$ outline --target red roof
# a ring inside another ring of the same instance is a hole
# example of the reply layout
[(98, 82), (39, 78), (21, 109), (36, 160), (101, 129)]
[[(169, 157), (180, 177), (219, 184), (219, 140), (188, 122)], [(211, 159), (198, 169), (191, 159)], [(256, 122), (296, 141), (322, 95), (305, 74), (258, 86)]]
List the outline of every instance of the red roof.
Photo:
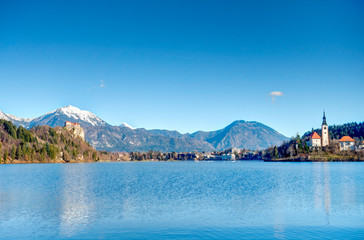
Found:
[(344, 136), (338, 141), (341, 142), (356, 142), (349, 136)]
[(316, 132), (312, 132), (314, 133), (311, 133), (310, 138), (315, 139), (321, 139), (321, 138)]
[(67, 124), (68, 123), (72, 125), (79, 125), (79, 123), (73, 123), (69, 121), (64, 122)]

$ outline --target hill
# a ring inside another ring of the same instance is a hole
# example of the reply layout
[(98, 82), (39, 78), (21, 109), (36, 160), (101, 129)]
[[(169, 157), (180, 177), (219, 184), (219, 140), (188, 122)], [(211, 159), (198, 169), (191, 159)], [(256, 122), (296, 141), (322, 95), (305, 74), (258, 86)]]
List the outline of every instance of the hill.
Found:
[(124, 127), (112, 126), (100, 126), (96, 127), (90, 126), (85, 126), (85, 130), (86, 140), (97, 149), (100, 149), (108, 151), (142, 152), (144, 152), (151, 150), (155, 151), (168, 152), (177, 151), (175, 152), (208, 151), (213, 151), (214, 149), (208, 142), (200, 141), (190, 138), (181, 138), (157, 135), (154, 134), (142, 128), (136, 129), (132, 129)]
[[(338, 139), (338, 140), (344, 136), (349, 136), (353, 138), (358, 142), (364, 140), (364, 122), (359, 123), (353, 122), (352, 123), (348, 123), (340, 125), (330, 125), (329, 128), (329, 133), (330, 139)], [(321, 136), (321, 129), (314, 129), (317, 133)], [(311, 132), (311, 131), (307, 132), (302, 136), (304, 137), (308, 136)]]
[(200, 131), (192, 134), (193, 138), (205, 141), (211, 144), (215, 149), (220, 151), (225, 149), (232, 148), (259, 149), (263, 149), (272, 146), (280, 144), (284, 141), (289, 139), (273, 129), (261, 123), (253, 121), (249, 122), (249, 121), (238, 120), (240, 121), (235, 121), (226, 127), (220, 130), (208, 132), (204, 132)]
[(86, 142), (79, 137), (75, 137), (72, 132), (60, 127), (38, 126), (28, 130), (21, 126), (18, 127), (9, 121), (1, 119), (0, 122), (0, 163), (30, 163), (69, 162), (92, 162), (105, 159), (112, 159), (116, 157), (111, 155), (111, 154), (99, 152), (95, 150)]

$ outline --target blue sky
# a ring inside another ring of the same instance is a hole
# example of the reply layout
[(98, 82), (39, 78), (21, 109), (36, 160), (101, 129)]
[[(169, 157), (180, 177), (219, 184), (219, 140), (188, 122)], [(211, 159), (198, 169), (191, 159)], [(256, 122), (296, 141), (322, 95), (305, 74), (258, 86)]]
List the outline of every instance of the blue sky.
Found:
[[(326, 108), (328, 125), (364, 120), (364, 2), (358, 1), (145, 1), (0, 1), (0, 110), (21, 117), (35, 117), (65, 105), (72, 105), (92, 112), (111, 124), (116, 125), (126, 122), (135, 127), (174, 129), (184, 133), (199, 130), (217, 130), (236, 120), (258, 121), (268, 125), (287, 136), (291, 136), (321, 126), (322, 112)], [(284, 96), (271, 96), (271, 92), (281, 92)]]

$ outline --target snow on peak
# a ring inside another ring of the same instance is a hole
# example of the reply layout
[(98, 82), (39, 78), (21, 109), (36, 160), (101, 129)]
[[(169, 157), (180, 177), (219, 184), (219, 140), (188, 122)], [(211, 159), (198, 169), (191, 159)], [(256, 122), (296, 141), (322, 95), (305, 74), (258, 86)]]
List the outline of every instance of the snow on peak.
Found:
[(135, 128), (124, 122), (124, 123), (121, 124), (120, 127), (124, 127), (129, 128), (133, 130), (135, 129), (137, 128)]
[(3, 119), (9, 121), (9, 116), (8, 118), (7, 114), (3, 113), (0, 109), (0, 119)]
[(28, 123), (32, 121), (32, 120), (36, 118), (23, 118), (17, 117), (13, 115), (9, 114), (6, 114), (8, 117), (16, 121), (20, 121)]
[(105, 122), (98, 117), (92, 113), (88, 111), (82, 110), (76, 107), (69, 105), (56, 110), (55, 113), (62, 114), (66, 115), (67, 117), (82, 121), (89, 123), (94, 126), (101, 125), (105, 125)]
[(9, 121), (16, 121), (28, 123), (32, 121), (35, 118), (23, 118), (17, 117), (13, 115), (5, 113), (0, 110), (0, 119), (3, 119)]
[(71, 120), (77, 122), (82, 122), (94, 126), (103, 126), (107, 125), (107, 123), (92, 113), (88, 111), (82, 110), (76, 107), (70, 105), (52, 111), (45, 114), (39, 117), (35, 118), (21, 118), (8, 114), (4, 113), (0, 110), (0, 119), (5, 119), (5, 120), (14, 122), (19, 125), (27, 127), (37, 125), (45, 125), (43, 124), (51, 125), (56, 121), (59, 116), (63, 120), (65, 116)]

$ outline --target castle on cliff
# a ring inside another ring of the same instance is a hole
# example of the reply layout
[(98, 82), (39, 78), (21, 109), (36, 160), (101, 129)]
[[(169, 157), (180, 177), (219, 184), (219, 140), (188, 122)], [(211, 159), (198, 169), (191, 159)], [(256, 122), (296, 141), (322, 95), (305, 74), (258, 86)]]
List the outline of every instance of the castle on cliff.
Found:
[(79, 123), (73, 123), (69, 121), (66, 121), (64, 126), (65, 128), (66, 129), (70, 131), (75, 135), (73, 136), (80, 137), (84, 140), (85, 138), (84, 130), (83, 129), (80, 125)]

